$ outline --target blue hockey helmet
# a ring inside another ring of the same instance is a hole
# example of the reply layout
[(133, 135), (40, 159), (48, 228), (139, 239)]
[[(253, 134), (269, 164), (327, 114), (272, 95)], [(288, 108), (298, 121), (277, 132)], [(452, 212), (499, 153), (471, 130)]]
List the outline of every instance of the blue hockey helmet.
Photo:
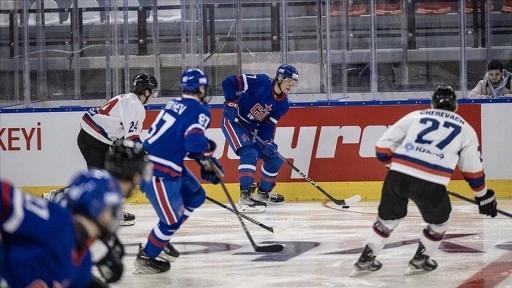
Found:
[(184, 71), (181, 77), (181, 89), (183, 92), (187, 92), (198, 93), (201, 86), (205, 86), (206, 89), (209, 85), (209, 81), (208, 77), (202, 70), (198, 69), (189, 69), (185, 71)]
[(288, 64), (281, 64), (283, 65), (279, 66), (276, 72), (276, 78), (286, 79), (290, 79), (294, 81), (294, 85), (295, 84), (299, 81), (299, 73), (297, 69), (293, 66)]
[[(206, 104), (211, 100), (211, 96), (207, 96), (207, 90), (209, 83), (208, 75), (199, 69), (189, 69), (184, 71), (181, 77), (181, 88), (182, 92), (187, 92), (192, 93), (197, 95), (200, 101)], [(201, 91), (200, 87), (204, 87), (204, 91)]]
[[(69, 187), (65, 196), (60, 202), (62, 206), (66, 207), (71, 210), (73, 214), (78, 214), (90, 219), (97, 223), (103, 234), (114, 233), (117, 229), (122, 213), (123, 196), (120, 191), (118, 182), (105, 171), (96, 169), (91, 169), (86, 172), (82, 173), (75, 178), (73, 182)], [(105, 217), (109, 212), (111, 217)]]
[(456, 111), (457, 107), (457, 97), (454, 91), (451, 86), (438, 86), (434, 92), (432, 96), (432, 106), (433, 108), (446, 110), (452, 111)]

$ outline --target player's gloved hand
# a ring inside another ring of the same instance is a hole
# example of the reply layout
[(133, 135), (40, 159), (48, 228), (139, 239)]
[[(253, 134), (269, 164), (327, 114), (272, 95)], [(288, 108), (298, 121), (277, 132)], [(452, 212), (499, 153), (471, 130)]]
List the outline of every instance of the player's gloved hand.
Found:
[(492, 217), (496, 217), (497, 215), (497, 204), (495, 194), (493, 190), (488, 189), (486, 194), (484, 196), (480, 197), (475, 197), (475, 201), (479, 206), (479, 213), (485, 215)]
[[(224, 174), (224, 171), (222, 165), (218, 162), (216, 158), (212, 157), (208, 160), (199, 160), (198, 162), (201, 166), (201, 178), (213, 184), (217, 184), (220, 183), (221, 179), (217, 174), (218, 173), (222, 175)], [(212, 164), (216, 167), (212, 167), (211, 165)], [(214, 169), (216, 169), (217, 173), (216, 174)]]
[(124, 248), (124, 246), (116, 235), (115, 234), (106, 242), (105, 243), (109, 249), (113, 254), (115, 256), (119, 259), (122, 259), (125, 253)]
[(275, 142), (269, 140), (264, 143), (260, 144), (260, 146), (262, 154), (263, 154), (268, 157), (274, 157), (278, 149), (278, 145), (274, 143)]
[(124, 267), (120, 258), (116, 257), (116, 252), (109, 250), (105, 257), (98, 262), (96, 264), (101, 275), (107, 283), (111, 283), (119, 281), (123, 273)]
[(232, 122), (234, 121), (238, 113), (238, 106), (236, 101), (225, 101), (224, 104), (223, 117), (227, 119)]

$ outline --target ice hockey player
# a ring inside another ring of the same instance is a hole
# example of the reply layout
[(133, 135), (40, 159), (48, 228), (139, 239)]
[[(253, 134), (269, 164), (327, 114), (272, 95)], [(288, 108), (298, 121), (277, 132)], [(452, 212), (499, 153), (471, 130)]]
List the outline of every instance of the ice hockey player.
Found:
[(439, 246), (448, 227), (448, 222), (451, 211), (451, 205), (446, 188), (457, 165), (474, 193), (476, 202), (479, 206), (479, 213), (493, 217), (497, 216), (497, 205), (494, 191), (487, 188), (483, 169), (479, 143), (476, 132), (470, 124), (457, 113), (457, 96), (450, 86), (439, 86), (432, 95), (432, 109), (414, 111), (401, 118), (384, 133), (376, 144), (376, 154), (378, 159), (386, 164), (389, 169), (384, 181), (377, 218), (369, 234), (366, 245), (355, 265), (351, 277), (381, 269), (382, 263), (376, 259), (390, 235), (407, 213), (407, 207), (409, 199), (415, 203), (427, 225), (422, 232), (417, 250), (404, 274), (411, 275), (434, 271), (438, 266), (437, 262), (431, 258)]
[[(249, 74), (233, 75), (226, 77), (222, 83), (225, 99), (223, 116), (221, 126), (223, 132), (231, 148), (240, 157), (238, 171), (240, 182), (240, 191), (239, 210), (246, 213), (257, 212), (265, 212), (267, 204), (284, 204), (284, 195), (272, 192), (278, 172), (283, 162), (276, 154), (279, 146), (273, 141), (276, 125), (280, 118), (288, 112), (289, 106), (287, 95), (293, 87), (297, 85), (299, 78), (299, 71), (291, 65), (283, 64), (276, 70), (276, 75), (273, 79), (264, 74)], [(257, 163), (259, 159), (263, 160), (260, 180), (257, 186), (253, 184), (255, 176)], [(241, 121), (244, 125), (266, 142), (258, 142), (254, 137), (234, 120)], [(257, 195), (252, 195), (258, 189)]]
[[(151, 174), (150, 165), (140, 143), (129, 141), (118, 141), (106, 155), (105, 170), (90, 169), (76, 176), (58, 204), (37, 198), (19, 191), (7, 182), (2, 182), (0, 202), (0, 222), (3, 237), (2, 246), (5, 272), (4, 276), (10, 287), (107, 287), (106, 282), (110, 283), (119, 280), (123, 271), (121, 259), (124, 253), (123, 246), (115, 235), (122, 213), (122, 205), (123, 195), (129, 194), (134, 187)], [(96, 264), (104, 280), (92, 277), (91, 270), (93, 264), (89, 250), (91, 243), (96, 239), (105, 241), (110, 250)]]
[[(107, 151), (116, 140), (121, 139), (136, 141), (141, 142), (140, 136), (146, 113), (144, 107), (152, 96), (158, 85), (157, 81), (154, 76), (146, 73), (138, 73), (133, 77), (131, 89), (131, 93), (119, 95), (113, 98), (101, 107), (96, 108), (92, 108), (85, 113), (81, 120), (81, 129), (77, 138), (77, 144), (86, 162), (88, 169), (93, 168), (104, 169), (105, 157)], [(130, 226), (135, 224), (135, 215), (130, 213), (124, 212), (121, 226)], [(43, 198), (50, 200), (60, 197), (65, 188), (64, 188), (44, 194)]]
[(144, 142), (144, 146), (154, 167), (154, 175), (151, 181), (140, 187), (145, 194), (160, 219), (151, 231), (145, 244), (140, 250), (134, 263), (135, 273), (148, 274), (164, 272), (170, 270), (170, 263), (179, 256), (179, 252), (169, 243), (173, 235), (187, 218), (205, 201), (205, 192), (196, 178), (184, 165), (185, 156), (197, 160), (201, 168), (201, 178), (214, 184), (221, 182), (209, 165), (211, 161), (221, 173), (223, 167), (212, 157), (217, 145), (205, 136), (205, 131), (210, 127), (211, 117), (209, 109), (206, 105), (211, 98), (207, 96), (208, 80), (207, 75), (199, 69), (188, 69), (181, 76), (181, 83), (182, 97), (171, 99), (160, 112), (153, 123)]

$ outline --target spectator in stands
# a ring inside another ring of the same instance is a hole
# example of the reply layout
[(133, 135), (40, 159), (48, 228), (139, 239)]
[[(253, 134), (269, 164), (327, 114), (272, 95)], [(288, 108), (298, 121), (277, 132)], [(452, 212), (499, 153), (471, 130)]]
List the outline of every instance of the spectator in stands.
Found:
[(508, 97), (512, 97), (511, 80), (511, 73), (504, 69), (503, 64), (497, 60), (492, 60), (488, 65), (488, 71), (485, 76), (484, 79), (479, 81), (477, 85), (469, 94), (468, 98), (487, 98)]

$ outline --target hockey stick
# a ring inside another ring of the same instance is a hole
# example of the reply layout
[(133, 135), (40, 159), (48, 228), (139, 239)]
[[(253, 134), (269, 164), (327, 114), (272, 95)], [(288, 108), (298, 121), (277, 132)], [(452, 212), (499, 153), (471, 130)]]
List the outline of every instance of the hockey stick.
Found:
[(257, 252), (279, 252), (283, 250), (284, 246), (279, 244), (275, 244), (266, 246), (258, 246), (255, 242), (250, 234), (248, 229), (243, 220), (240, 213), (236, 207), (234, 202), (227, 189), (223, 180), (223, 173), (217, 169), (216, 165), (215, 165), (210, 158), (207, 162), (208, 162), (209, 168), (214, 171), (215, 175), (220, 179), (220, 183), (223, 190), (230, 203), (231, 207), (236, 215), (240, 223), (250, 242), (253, 248)]
[[(455, 197), (466, 201), (474, 204), (478, 205), (475, 201), (471, 199), (459, 194), (454, 192), (448, 191), (448, 194)], [(497, 213), (507, 216), (511, 218), (512, 218), (512, 214), (509, 213), (501, 210), (499, 209), (497, 209)]]
[[(266, 225), (261, 223), (254, 219), (243, 214), (240, 214), (241, 217), (253, 223), (270, 232), (273, 233), (275, 232), (273, 227), (270, 227)], [(206, 199), (231, 212), (236, 214), (234, 210), (233, 209), (214, 199), (208, 196), (206, 196)]]
[[(349, 206), (355, 204), (361, 200), (361, 196), (358, 194), (345, 199), (336, 199), (332, 196), (326, 191), (322, 188), (309, 177), (301, 171), (292, 163), (281, 154), (277, 150), (276, 152), (277, 156), (289, 165), (292, 169), (298, 173), (307, 181), (321, 192), (334, 203), (337, 205)], [(242, 128), (248, 132), (258, 141), (263, 144), (266, 142), (262, 139), (254, 132), (250, 129), (237, 117), (234, 121), (239, 124)]]

